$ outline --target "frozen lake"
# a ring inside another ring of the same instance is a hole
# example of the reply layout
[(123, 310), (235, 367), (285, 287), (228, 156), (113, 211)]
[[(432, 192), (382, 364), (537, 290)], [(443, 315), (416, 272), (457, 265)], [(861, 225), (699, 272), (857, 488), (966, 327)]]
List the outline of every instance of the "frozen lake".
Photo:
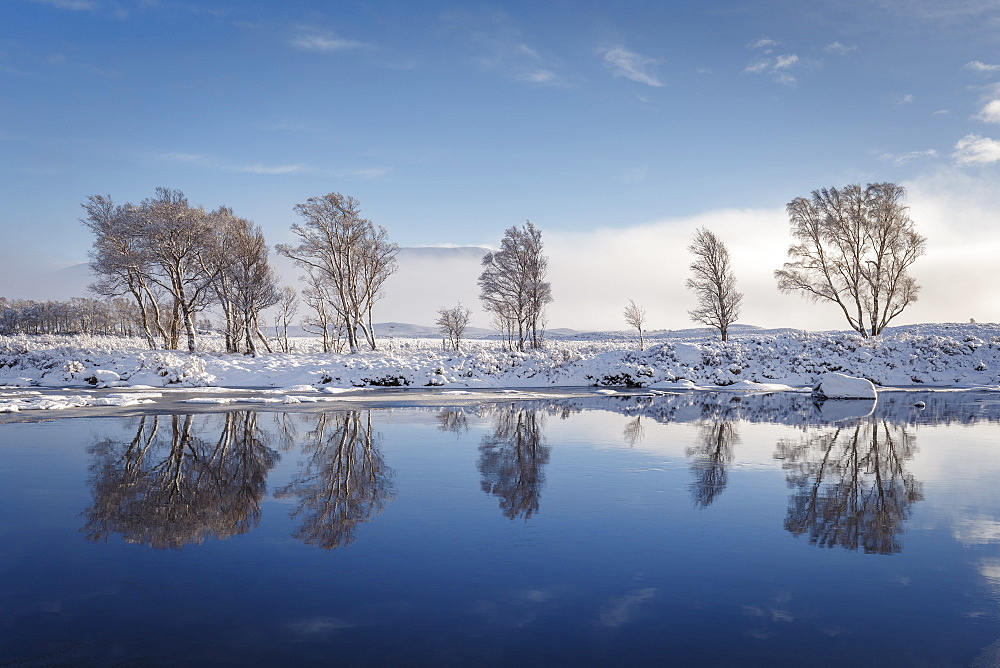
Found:
[(201, 412), (67, 418), (0, 425), (0, 665), (590, 665), (675, 663), (685, 665), (996, 665), (1000, 649), (1000, 393), (968, 392), (882, 392), (877, 402), (813, 402), (806, 394), (683, 393), (486, 402), (461, 406)]

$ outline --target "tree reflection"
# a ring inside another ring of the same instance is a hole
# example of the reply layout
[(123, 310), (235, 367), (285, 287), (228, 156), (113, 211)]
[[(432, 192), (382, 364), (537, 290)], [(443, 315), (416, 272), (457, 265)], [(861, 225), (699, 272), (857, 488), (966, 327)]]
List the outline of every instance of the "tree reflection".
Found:
[(497, 413), (492, 434), (483, 437), (478, 465), (482, 477), (481, 484), (483, 490), (500, 498), (500, 506), (504, 516), (513, 519), (517, 517), (528, 519), (538, 510), (541, 489), (544, 483), (544, 474), (541, 467), (549, 462), (550, 447), (544, 444), (542, 433), (543, 414), (539, 411), (512, 405)]
[(465, 411), (459, 410), (450, 410), (446, 409), (441, 411), (437, 416), (438, 426), (438, 430), (446, 432), (451, 432), (459, 436), (467, 432), (469, 428), (467, 415)]
[(379, 449), (380, 434), (373, 432), (370, 411), (348, 411), (341, 413), (324, 413), (317, 415), (315, 428), (309, 432), (303, 450), (309, 457), (305, 468), (286, 486), (275, 493), (276, 498), (299, 497), (299, 506), (291, 515), (302, 519), (294, 537), (307, 543), (330, 549), (348, 545), (353, 541), (356, 528), (378, 514), (395, 495), (392, 470), (387, 466)]
[(631, 447), (633, 447), (644, 438), (645, 432), (644, 426), (641, 421), (642, 415), (637, 415), (627, 422), (623, 432), (623, 440)]
[(811, 543), (824, 547), (838, 546), (851, 550), (863, 549), (866, 553), (891, 554), (901, 551), (900, 535), (913, 503), (923, 499), (922, 486), (905, 468), (905, 462), (916, 453), (915, 436), (904, 426), (874, 419), (864, 419), (851, 426), (809, 436), (796, 443), (786, 440), (779, 441), (775, 457), (782, 460), (792, 494), (784, 527), (794, 535), (809, 534)]
[(226, 412), (218, 439), (205, 439), (196, 428), (194, 415), (146, 416), (139, 418), (135, 434), (130, 441), (102, 440), (89, 449), (95, 460), (90, 469), (94, 504), (85, 511), (87, 539), (95, 541), (106, 540), (112, 533), (120, 533), (127, 542), (145, 544), (157, 549), (178, 548), (191, 543), (200, 543), (207, 537), (223, 538), (244, 533), (256, 526), (260, 517), (260, 505), (266, 490), (266, 475), (280, 457), (269, 447), (265, 432), (257, 427), (257, 413), (245, 412)]
[(698, 425), (698, 433), (694, 445), (687, 450), (687, 455), (692, 458), (692, 470), (696, 478), (691, 487), (692, 496), (697, 507), (704, 508), (712, 504), (725, 488), (728, 481), (728, 468), (734, 457), (733, 448), (741, 439), (735, 422), (726, 421), (703, 422)]

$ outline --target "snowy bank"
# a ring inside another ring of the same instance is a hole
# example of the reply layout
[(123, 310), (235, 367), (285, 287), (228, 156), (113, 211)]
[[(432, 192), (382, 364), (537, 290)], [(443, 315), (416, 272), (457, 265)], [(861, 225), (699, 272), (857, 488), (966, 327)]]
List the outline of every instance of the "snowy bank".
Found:
[(671, 389), (721, 389), (764, 392), (813, 387), (826, 374), (836, 373), (870, 381), (874, 386), (958, 388), (984, 387), (1000, 389), (1000, 325), (970, 324), (966, 325), (922, 325), (894, 328), (872, 341), (848, 332), (819, 333), (758, 331), (741, 334), (724, 343), (716, 339), (687, 338), (671, 332), (671, 338), (654, 339), (646, 351), (626, 349), (620, 337), (603, 341), (551, 341), (543, 351), (505, 352), (496, 342), (470, 342), (468, 353), (456, 354), (424, 347), (346, 355), (314, 353), (267, 354), (254, 358), (238, 355), (141, 350), (133, 345), (118, 349), (104, 342), (100, 347), (73, 346), (71, 341), (53, 345), (23, 337), (16, 341), (0, 339), (0, 387), (142, 387), (309, 388), (404, 387), (491, 388), (620, 386)]

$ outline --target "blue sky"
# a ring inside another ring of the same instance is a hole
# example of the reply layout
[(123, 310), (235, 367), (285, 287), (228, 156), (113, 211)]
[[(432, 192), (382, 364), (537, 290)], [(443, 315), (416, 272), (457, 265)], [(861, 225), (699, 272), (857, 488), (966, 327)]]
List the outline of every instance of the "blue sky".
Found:
[[(161, 185), (183, 190), (192, 202), (210, 208), (224, 204), (262, 225), (272, 243), (288, 241), (294, 203), (332, 191), (350, 194), (400, 245), (496, 245), (505, 228), (530, 218), (553, 243), (553, 266), (580, 269), (572, 254), (599, 264), (606, 237), (660, 243), (659, 264), (687, 268), (685, 242), (696, 225), (717, 220), (749, 273), (761, 263), (752, 246), (764, 239), (779, 253), (748, 285), (762, 289), (788, 241), (783, 204), (816, 188), (874, 181), (899, 181), (910, 188), (914, 220), (939, 253), (926, 272), (963, 253), (957, 222), (980, 235), (977, 249), (997, 242), (994, 208), (1000, 149), (1000, 4), (981, 0), (663, 2), (196, 2), (100, 0), (0, 0), (0, 223), (9, 263), (66, 265), (85, 261), (90, 239), (77, 220), (86, 195), (107, 192), (117, 201), (138, 201)], [(984, 291), (955, 316), (928, 310), (922, 319), (1000, 319), (997, 300)], [(654, 281), (657, 255), (635, 263), (619, 251), (593, 270), (647, 272)], [(769, 295), (752, 311), (760, 322), (777, 309), (819, 309), (794, 296)], [(676, 317), (662, 305), (664, 326), (684, 326), (683, 302)], [(975, 210), (961, 222), (946, 213), (955, 202)], [(670, 302), (684, 301), (684, 292), (672, 285)]]

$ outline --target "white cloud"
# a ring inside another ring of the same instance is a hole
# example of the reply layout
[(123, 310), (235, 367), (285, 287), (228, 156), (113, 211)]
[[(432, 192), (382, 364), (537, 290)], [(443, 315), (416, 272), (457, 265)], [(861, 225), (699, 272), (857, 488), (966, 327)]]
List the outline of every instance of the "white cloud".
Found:
[[(650, 329), (677, 329), (691, 327), (686, 311), (695, 306), (694, 299), (684, 285), (689, 273), (690, 256), (686, 250), (696, 229), (704, 225), (721, 237), (731, 251), (739, 289), (746, 294), (740, 322), (773, 327), (787, 326), (820, 329), (841, 328), (833, 313), (804, 307), (805, 301), (782, 295), (777, 290), (771, 273), (784, 262), (789, 235), (787, 217), (782, 204), (772, 209), (711, 211), (696, 216), (580, 232), (543, 229), (543, 236), (550, 261), (550, 276), (555, 298), (548, 311), (551, 325), (582, 329), (625, 329), (626, 325), (620, 314), (631, 297), (648, 311)], [(629, 271), (617, 271), (626, 265)]]
[(506, 38), (494, 38), (479, 34), (476, 38), (490, 49), (489, 55), (478, 59), (478, 63), (486, 69), (498, 71), (510, 80), (537, 85), (552, 86), (562, 86), (567, 84), (555, 70), (555, 66), (547, 61), (538, 51), (523, 43)]
[(788, 69), (795, 65), (799, 60), (797, 55), (792, 54), (790, 55), (783, 55), (775, 58), (774, 67), (775, 70)]
[(901, 324), (917, 322), (967, 322), (970, 317), (985, 320), (994, 319), (1000, 305), (995, 288), (995, 259), (1000, 253), (1000, 230), (996, 225), (996, 213), (1000, 208), (1000, 193), (995, 184), (995, 176), (989, 173), (970, 172), (954, 166), (943, 165), (903, 184), (907, 190), (906, 202), (918, 231), (927, 238), (927, 254), (914, 264), (911, 273), (922, 287), (919, 300), (899, 318)]
[(843, 55), (857, 50), (857, 46), (847, 46), (838, 41), (835, 41), (823, 47), (825, 52), (839, 55)]
[(535, 50), (525, 44), (516, 44), (513, 50), (516, 54), (525, 56), (535, 60), (540, 60), (541, 58), (539, 53)]
[(367, 45), (361, 42), (339, 38), (327, 33), (322, 34), (318, 33), (300, 35), (292, 39), (290, 43), (293, 47), (303, 50), (317, 52), (321, 52), (342, 51), (366, 47)]
[(243, 165), (218, 160), (206, 155), (181, 152), (174, 152), (158, 153), (157, 158), (170, 161), (196, 165), (201, 167), (225, 172), (248, 173), (267, 175), (282, 175), (309, 171), (307, 167), (301, 164), (267, 165), (259, 163)]
[(1000, 72), (1000, 65), (987, 64), (977, 60), (967, 63), (962, 67), (965, 69), (983, 73), (989, 73)]
[(169, 152), (160, 155), (159, 157), (169, 160), (181, 162), (196, 163), (208, 162), (206, 156), (199, 154), (193, 154), (181, 152)]
[(770, 58), (758, 59), (750, 63), (743, 71), (747, 73), (760, 74), (766, 73), (775, 81), (782, 84), (789, 85), (795, 84), (797, 80), (790, 70), (800, 63), (799, 57), (795, 54), (786, 54)]
[(362, 168), (351, 170), (345, 173), (345, 175), (370, 180), (380, 178), (386, 175), (390, 172), (389, 168), (380, 168)]
[(879, 156), (879, 159), (891, 162), (896, 166), (900, 166), (916, 159), (923, 158), (936, 158), (940, 156), (937, 151), (933, 149), (918, 151), (912, 151), (899, 154), (884, 153)]
[(270, 166), (258, 164), (243, 166), (235, 168), (236, 171), (249, 173), (275, 175), (297, 173), (306, 171), (305, 165), (299, 164), (277, 165)]
[(939, 109), (931, 113), (932, 116), (935, 116), (946, 115), (950, 113), (950, 110), (946, 109)]
[(517, 80), (536, 84), (550, 84), (554, 82), (558, 79), (558, 75), (550, 70), (542, 69), (538, 69), (519, 73), (515, 77)]
[(628, 50), (620, 46), (602, 48), (601, 53), (605, 64), (612, 72), (615, 77), (623, 77), (633, 81), (655, 87), (664, 86), (655, 75), (647, 70), (658, 61)]
[(912, 94), (900, 94), (895, 97), (895, 103), (898, 105), (902, 105), (909, 104), (913, 102), (915, 98)]
[(985, 165), (1000, 162), (1000, 141), (974, 134), (968, 134), (956, 143), (955, 150), (952, 155), (956, 162), (961, 165)]
[(747, 44), (749, 48), (760, 49), (765, 49), (769, 53), (771, 48), (780, 44), (775, 40), (767, 38), (763, 38)]
[(46, 4), (57, 8), (78, 11), (88, 11), (96, 9), (96, 4), (88, 0), (30, 0), (40, 4)]
[[(693, 327), (685, 311), (694, 307), (693, 296), (683, 285), (690, 274), (687, 247), (696, 228), (704, 226), (716, 233), (730, 249), (738, 289), (745, 294), (740, 322), (765, 327), (788, 327), (816, 330), (844, 329), (847, 324), (834, 306), (813, 303), (801, 296), (780, 294), (772, 274), (784, 264), (790, 239), (785, 202), (775, 202), (774, 208), (707, 211), (698, 215), (582, 232), (541, 227), (550, 266), (549, 275), (555, 299), (548, 309), (550, 326), (580, 329), (626, 329), (620, 314), (631, 297), (648, 311), (650, 329)], [(985, 321), (1000, 308), (995, 286), (995, 258), (1000, 255), (1000, 228), (995, 224), (1000, 198), (994, 177), (939, 163), (919, 178), (902, 183), (907, 189), (906, 201), (918, 232), (928, 237), (927, 254), (914, 264), (911, 272), (922, 287), (919, 300), (892, 323), (965, 322), (972, 316)], [(841, 183), (816, 183), (816, 187), (845, 185)]]
[(976, 118), (988, 123), (1000, 123), (1000, 99), (988, 101), (976, 116)]

